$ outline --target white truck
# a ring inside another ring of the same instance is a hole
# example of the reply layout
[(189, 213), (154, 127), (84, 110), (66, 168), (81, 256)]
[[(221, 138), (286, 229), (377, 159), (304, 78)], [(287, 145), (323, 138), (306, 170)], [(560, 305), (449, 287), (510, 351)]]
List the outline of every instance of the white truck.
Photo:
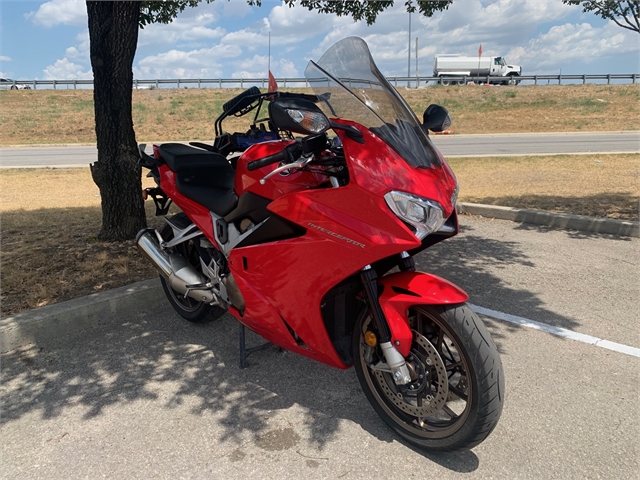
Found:
[(465, 76), (467, 81), (477, 81), (475, 80), (486, 81), (486, 76), (501, 77), (505, 79), (491, 79), (489, 83), (508, 85), (515, 85), (519, 83), (518, 77), (522, 75), (522, 70), (520, 66), (508, 65), (503, 57), (498, 56), (492, 57), (472, 57), (459, 55), (436, 55), (434, 65), (434, 77), (440, 77), (441, 85), (458, 84), (462, 84)]

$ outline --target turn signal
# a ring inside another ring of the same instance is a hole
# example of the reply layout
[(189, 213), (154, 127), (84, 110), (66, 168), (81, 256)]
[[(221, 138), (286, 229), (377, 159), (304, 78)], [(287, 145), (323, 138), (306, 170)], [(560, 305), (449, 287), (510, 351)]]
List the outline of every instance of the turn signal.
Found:
[(375, 334), (371, 331), (367, 331), (364, 336), (365, 343), (370, 347), (376, 347), (378, 344), (378, 340)]

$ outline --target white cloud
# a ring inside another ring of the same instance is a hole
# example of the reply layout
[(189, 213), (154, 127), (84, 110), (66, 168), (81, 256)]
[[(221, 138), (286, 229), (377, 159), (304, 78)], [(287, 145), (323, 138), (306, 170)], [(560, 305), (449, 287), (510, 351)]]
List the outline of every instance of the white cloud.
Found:
[(86, 29), (79, 33), (76, 37), (77, 44), (73, 46), (69, 47), (65, 50), (65, 57), (73, 60), (82, 62), (90, 65), (90, 45), (88, 29)]
[(62, 59), (59, 59), (52, 65), (47, 66), (43, 71), (45, 79), (50, 80), (54, 79), (59, 80), (84, 79), (93, 79), (93, 74), (91, 69), (84, 71), (82, 66), (70, 62), (66, 57)]
[(223, 17), (238, 16), (243, 17), (251, 12), (252, 8), (244, 1), (239, 1), (229, 1), (223, 3)]
[(636, 33), (622, 29), (610, 20), (604, 27), (598, 28), (586, 23), (580, 24), (564, 24), (551, 27), (548, 32), (542, 34), (532, 39), (525, 45), (513, 48), (508, 55), (510, 61), (523, 64), (527, 70), (540, 71), (555, 71), (570, 63), (579, 62), (587, 65), (614, 54), (618, 55), (630, 52), (637, 52), (640, 46), (638, 37)]
[[(267, 48), (271, 31), (271, 69), (277, 77), (297, 77), (302, 75), (308, 59), (317, 60), (335, 41), (355, 34), (366, 40), (381, 71), (390, 76), (407, 74), (408, 17), (403, 0), (384, 11), (373, 26), (344, 17), (321, 14), (299, 6), (291, 8), (279, 2), (264, 0), (262, 8), (248, 6), (244, 0), (219, 0), (209, 4), (204, 2), (195, 8), (186, 8), (171, 24), (151, 24), (140, 31), (134, 74), (138, 79), (173, 78), (265, 77), (267, 70)], [(640, 50), (638, 35), (622, 29), (611, 22), (606, 23), (592, 14), (583, 14), (579, 6), (567, 6), (560, 0), (456, 0), (450, 8), (429, 18), (416, 14), (411, 15), (411, 74), (415, 73), (415, 37), (419, 39), (420, 74), (429, 74), (433, 66), (433, 55), (441, 53), (477, 54), (478, 45), (482, 42), (484, 55), (504, 55), (510, 63), (523, 65), (525, 74), (552, 72), (571, 64), (578, 69), (605, 59), (611, 64), (617, 56)], [(78, 32), (75, 42), (48, 60), (45, 75), (49, 78), (91, 78), (86, 10), (85, 2), (78, 0), (50, 0), (25, 16), (36, 25), (46, 27), (63, 24)], [(0, 62), (12, 61), (10, 57), (1, 56)], [(12, 66), (18, 62), (16, 55), (7, 50), (14, 58)]]
[(244, 47), (249, 49), (253, 49), (259, 46), (263, 48), (268, 44), (268, 34), (264, 35), (258, 32), (252, 31), (248, 29), (244, 29), (234, 32), (228, 33), (221, 38), (221, 43), (227, 45), (234, 45)]
[(268, 15), (263, 32), (266, 35), (269, 29), (271, 30), (271, 39), (272, 45), (287, 45), (301, 42), (301, 41), (312, 38), (322, 33), (331, 31), (335, 26), (354, 22), (346, 17), (338, 17), (334, 15), (321, 14), (316, 11), (312, 11), (300, 6), (289, 7), (284, 5), (280, 5), (273, 8)]
[(437, 32), (448, 32), (447, 43), (456, 46), (463, 46), (467, 44), (492, 43), (510, 43), (521, 41), (533, 32), (541, 23), (558, 21), (576, 11), (576, 7), (567, 5), (557, 0), (497, 0), (484, 6), (479, 0), (472, 0), (463, 2), (456, 2), (446, 11), (433, 16), (433, 22), (425, 21), (424, 24), (432, 27), (435, 20)]
[(277, 71), (279, 76), (293, 78), (299, 77), (300, 76), (296, 67), (294, 63), (290, 61), (285, 59), (280, 59)]
[(139, 79), (168, 78), (218, 78), (224, 75), (221, 64), (215, 61), (219, 59), (237, 57), (242, 53), (240, 47), (228, 45), (217, 46), (189, 51), (182, 51), (174, 49), (160, 54), (147, 56), (139, 61), (134, 69), (134, 76)]
[[(268, 56), (253, 55), (254, 57), (237, 62), (233, 65), (236, 69), (231, 76), (233, 78), (241, 78), (245, 79), (254, 78), (267, 78), (269, 65)], [(281, 59), (271, 62), (271, 71), (275, 77), (296, 78), (300, 77), (300, 73), (292, 61), (285, 59)]]
[[(491, 1), (469, 0), (457, 0), (445, 11), (436, 13), (430, 18), (417, 14), (411, 15), (411, 74), (415, 74), (415, 38), (418, 37), (420, 73), (431, 73), (434, 54), (448, 53), (477, 54), (479, 43), (483, 45), (484, 55), (502, 55), (526, 42), (541, 24), (554, 22), (580, 11), (578, 7), (565, 5), (559, 0), (495, 0)], [(351, 20), (342, 23), (334, 22), (328, 33), (311, 53), (311, 58), (316, 59), (335, 42), (349, 35), (360, 36), (366, 40), (381, 71), (387, 75), (406, 75), (409, 40), (409, 16), (402, 1), (385, 11), (374, 25), (368, 27), (365, 22), (355, 23)]]
[(210, 25), (219, 20), (220, 16), (212, 7), (212, 5), (203, 5), (196, 9), (187, 9), (183, 12), (170, 24), (152, 24), (147, 26), (139, 32), (138, 47), (164, 45), (189, 44), (193, 45), (199, 42), (204, 42), (222, 37), (225, 33), (225, 29), (221, 27), (211, 28)]
[(0, 55), (0, 61), (3, 62), (9, 62), (13, 60), (10, 57), (2, 55)]
[(78, 26), (87, 26), (87, 16), (86, 5), (84, 1), (74, 0), (53, 0), (40, 5), (37, 11), (26, 14), (25, 17), (38, 26), (51, 27), (60, 24)]

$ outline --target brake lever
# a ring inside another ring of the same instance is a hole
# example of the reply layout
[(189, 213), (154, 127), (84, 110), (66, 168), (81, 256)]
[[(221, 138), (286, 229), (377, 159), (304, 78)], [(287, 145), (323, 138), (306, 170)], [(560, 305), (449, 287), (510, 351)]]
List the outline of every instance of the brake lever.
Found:
[(273, 176), (286, 170), (297, 168), (296, 169), (302, 168), (313, 160), (313, 154), (308, 154), (307, 156), (303, 156), (295, 162), (279, 166), (264, 177), (258, 182), (263, 186), (269, 178)]

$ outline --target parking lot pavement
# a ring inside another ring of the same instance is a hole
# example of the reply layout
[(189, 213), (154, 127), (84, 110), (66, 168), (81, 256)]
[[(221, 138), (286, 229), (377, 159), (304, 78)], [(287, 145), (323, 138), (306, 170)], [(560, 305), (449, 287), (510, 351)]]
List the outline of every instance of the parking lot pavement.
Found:
[(497, 220), (460, 216), (461, 230), (460, 234), (429, 249), (419, 256), (417, 262), (418, 269), (435, 273), (456, 283), (469, 293), (471, 303), (487, 308), (635, 347), (640, 347), (640, 331), (638, 327), (640, 312), (640, 242), (637, 238), (579, 232)]
[[(489, 439), (472, 451), (452, 454), (426, 454), (403, 443), (379, 419), (364, 397), (352, 370), (339, 371), (274, 348), (252, 354), (247, 370), (237, 369), (237, 325), (229, 316), (207, 325), (192, 325), (175, 316), (163, 300), (144, 312), (89, 331), (78, 332), (47, 344), (29, 347), (2, 355), (2, 423), (1, 430), (2, 478), (69, 478), (105, 476), (111, 478), (367, 478), (437, 476), (443, 478), (636, 478), (640, 467), (638, 411), (638, 358), (487, 318), (487, 323), (501, 352), (506, 377), (506, 402), (501, 421)], [(637, 241), (525, 228), (515, 224), (467, 218), (461, 236), (420, 257), (420, 265), (462, 284), (471, 294), (475, 304), (612, 340), (637, 346), (637, 296), (629, 298), (638, 289)]]
[(186, 325), (167, 309), (159, 308), (111, 327), (69, 337), (54, 347), (19, 350), (3, 356), (2, 405), (2, 477), (7, 478), (70, 478), (106, 476), (112, 478), (300, 478), (409, 478), (430, 475), (452, 479), (472, 472), (474, 478), (633, 478), (638, 472), (638, 359), (527, 329), (514, 329), (500, 322), (487, 321), (501, 351), (505, 372), (507, 397), (502, 419), (488, 440), (472, 451), (446, 455), (420, 452), (404, 444), (379, 419), (362, 394), (353, 371), (339, 371), (273, 348), (253, 354), (248, 370), (237, 369), (236, 323), (228, 317), (206, 326)]

